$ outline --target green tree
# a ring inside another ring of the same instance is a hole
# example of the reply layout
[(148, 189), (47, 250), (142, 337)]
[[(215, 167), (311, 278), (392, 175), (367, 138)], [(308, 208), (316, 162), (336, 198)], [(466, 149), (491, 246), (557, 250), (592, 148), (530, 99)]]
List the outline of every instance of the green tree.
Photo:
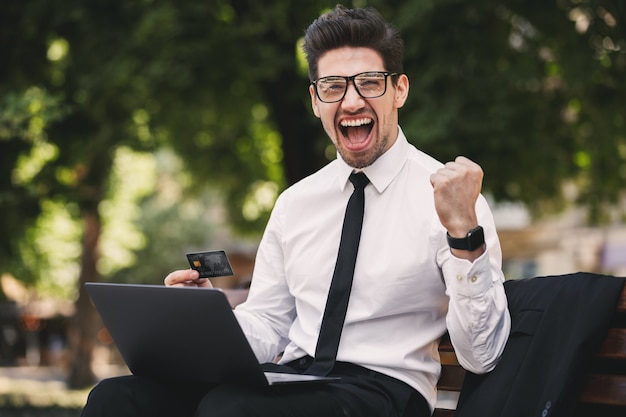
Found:
[[(303, 9), (281, 4), (270, 7), (247, 3), (214, 2), (134, 1), (121, 3), (68, 1), (61, 6), (42, 1), (3, 3), (1, 49), (9, 64), (0, 71), (2, 102), (11, 105), (9, 97), (26, 97), (26, 91), (36, 86), (45, 96), (59, 100), (52, 110), (67, 109), (63, 116), (45, 118), (29, 114), (30, 119), (47, 121), (41, 147), (50, 146), (54, 153), (19, 183), (12, 176), (18, 160), (38, 145), (13, 128), (21, 122), (10, 116), (6, 124), (13, 129), (3, 137), (6, 173), (3, 194), (19, 221), (2, 224), (12, 237), (2, 257), (21, 254), (18, 244), (38, 214), (41, 201), (50, 200), (66, 205), (75, 217), (81, 219), (83, 233), (76, 316), (73, 335), (70, 386), (81, 386), (92, 382), (93, 376), (88, 366), (93, 348), (95, 314), (84, 291), (83, 282), (101, 280), (99, 243), (102, 231), (101, 205), (110, 189), (111, 171), (116, 150), (123, 147), (149, 151), (168, 144), (178, 151), (197, 175), (198, 183), (211, 183), (226, 191), (230, 205), (249, 207), (245, 210), (232, 211), (234, 224), (246, 224), (253, 229), (263, 224), (272, 204), (250, 204), (250, 194), (269, 189), (267, 183), (284, 184), (282, 168), (283, 150), (262, 91), (272, 93), (276, 106), (290, 107), (279, 101), (281, 91), (288, 95), (296, 73), (295, 46), (289, 15), (300, 15)], [(25, 271), (23, 256), (15, 256), (23, 263), (4, 267), (23, 279), (37, 280), (44, 267), (40, 263)], [(283, 145), (287, 155), (307, 144), (306, 138), (319, 135), (308, 129), (298, 136), (298, 147)], [(292, 168), (312, 170), (310, 160), (317, 153), (310, 152)], [(286, 132), (302, 126), (296, 118), (282, 116), (286, 119), (282, 130)], [(305, 101), (299, 99), (297, 105), (303, 110)]]

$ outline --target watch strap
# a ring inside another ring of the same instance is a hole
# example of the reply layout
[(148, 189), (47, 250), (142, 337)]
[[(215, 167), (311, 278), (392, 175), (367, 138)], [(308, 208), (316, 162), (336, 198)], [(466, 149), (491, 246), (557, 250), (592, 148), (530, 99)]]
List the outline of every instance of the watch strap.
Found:
[(455, 238), (446, 233), (448, 245), (452, 248), (462, 250), (473, 251), (480, 248), (484, 245), (485, 241), (483, 226), (479, 226), (470, 230), (465, 237), (461, 238)]

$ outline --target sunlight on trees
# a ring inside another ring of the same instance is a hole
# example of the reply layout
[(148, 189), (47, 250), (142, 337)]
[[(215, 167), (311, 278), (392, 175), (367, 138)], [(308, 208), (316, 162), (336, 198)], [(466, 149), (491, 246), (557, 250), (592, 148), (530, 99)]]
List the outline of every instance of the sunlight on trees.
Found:
[(51, 41), (47, 53), (47, 58), (51, 61), (60, 61), (66, 57), (69, 50), (69, 44), (66, 39), (58, 38)]
[(109, 276), (117, 270), (134, 265), (136, 261), (135, 252), (145, 246), (146, 242), (144, 235), (136, 223), (142, 214), (139, 205), (140, 200), (154, 191), (156, 180), (156, 164), (154, 156), (148, 153), (137, 152), (127, 147), (121, 147), (116, 150), (112, 174), (109, 196), (101, 203), (99, 208), (103, 221), (103, 230), (100, 242), (100, 251), (102, 256), (98, 263), (98, 270), (104, 276)]
[(140, 141), (144, 143), (149, 143), (153, 140), (153, 136), (150, 127), (150, 116), (149, 112), (144, 109), (138, 109), (133, 112), (134, 132), (135, 134)]
[(273, 182), (261, 181), (253, 183), (242, 207), (242, 212), (245, 219), (249, 221), (255, 221), (263, 214), (269, 211), (273, 208), (275, 201), (278, 196), (279, 190), (277, 184)]
[(41, 205), (42, 212), (36, 223), (27, 233), (27, 238), (21, 242), (21, 254), (25, 267), (35, 276), (39, 277), (35, 286), (40, 296), (52, 296), (67, 299), (73, 298), (77, 289), (76, 284), (79, 272), (80, 258), (82, 248), (80, 243), (82, 232), (80, 224), (75, 218), (76, 208), (68, 205), (63, 201), (42, 200)]
[(36, 140), (28, 155), (23, 154), (19, 156), (13, 174), (13, 179), (14, 183), (24, 185), (30, 183), (34, 178), (43, 168), (48, 162), (57, 158), (58, 156), (58, 147), (53, 144), (40, 140)]
[[(153, 154), (137, 152), (125, 147), (120, 147), (115, 154), (114, 164), (109, 195), (102, 203), (99, 209), (103, 219), (103, 231), (100, 242), (100, 248), (102, 255), (98, 268), (104, 276), (108, 276), (123, 268), (131, 266), (135, 263), (135, 252), (145, 246), (145, 238), (141, 229), (136, 224), (141, 215), (139, 204), (143, 198), (154, 191), (156, 180), (156, 164)], [(36, 288), (41, 295), (51, 295), (71, 300), (75, 295), (80, 264), (82, 228), (76, 205), (60, 200), (41, 199), (41, 212), (37, 221), (28, 231), (20, 246), (24, 265), (33, 275), (39, 277), (36, 283)], [(25, 166), (33, 165), (32, 161), (24, 161)]]
[(0, 140), (9, 140), (13, 138), (20, 138), (28, 142), (42, 143), (46, 138), (45, 128), (47, 124), (63, 116), (66, 112), (64, 107), (60, 105), (60, 100), (43, 88), (36, 86), (31, 86), (22, 92), (10, 91), (4, 92), (0, 105)]

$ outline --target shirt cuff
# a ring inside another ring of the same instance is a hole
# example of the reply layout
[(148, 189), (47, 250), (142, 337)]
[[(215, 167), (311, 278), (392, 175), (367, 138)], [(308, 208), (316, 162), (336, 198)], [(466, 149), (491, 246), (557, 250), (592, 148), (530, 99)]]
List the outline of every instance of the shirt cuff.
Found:
[(492, 285), (491, 263), (487, 249), (483, 254), (472, 262), (465, 259), (458, 258), (452, 255), (445, 263), (442, 268), (445, 282), (449, 293), (453, 293), (470, 298), (483, 295)]

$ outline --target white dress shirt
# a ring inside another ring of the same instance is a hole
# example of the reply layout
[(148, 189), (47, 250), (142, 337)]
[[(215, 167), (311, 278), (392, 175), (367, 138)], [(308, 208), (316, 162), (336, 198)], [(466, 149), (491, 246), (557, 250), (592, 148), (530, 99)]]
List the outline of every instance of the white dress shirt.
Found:
[[(396, 143), (372, 165), (363, 170), (371, 182), (365, 189), (365, 214), (350, 300), (337, 357), (338, 361), (350, 362), (402, 380), (419, 391), (433, 408), (436, 400), (436, 385), (440, 372), (438, 340), (448, 329), (461, 364), (471, 372), (482, 373), (491, 370), (496, 364), (508, 337), (510, 326), (501, 268), (501, 250), (491, 212), (482, 195), (476, 204), (479, 223), (484, 227), (487, 251), (473, 262), (454, 257), (447, 244), (446, 233), (436, 214), (430, 177), (442, 164), (410, 145), (400, 129)], [(247, 301), (236, 308), (235, 313), (260, 362), (270, 362), (283, 352), (281, 363), (315, 354), (316, 344), (337, 255), (346, 204), (353, 190), (348, 178), (353, 170), (339, 157), (322, 169), (290, 187), (279, 196), (258, 249), (250, 292)]]

